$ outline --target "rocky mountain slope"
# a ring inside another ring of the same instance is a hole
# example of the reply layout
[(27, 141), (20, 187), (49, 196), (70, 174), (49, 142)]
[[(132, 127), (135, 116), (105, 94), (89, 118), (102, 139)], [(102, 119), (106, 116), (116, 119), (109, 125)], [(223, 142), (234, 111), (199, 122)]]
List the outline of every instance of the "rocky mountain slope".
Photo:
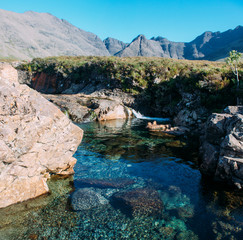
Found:
[(100, 38), (94, 34), (82, 30), (62, 19), (57, 18), (49, 13), (39, 13), (30, 11), (23, 13), (16, 13), (0, 9), (0, 57), (4, 58), (5, 57), (24, 59), (30, 59), (34, 57), (61, 56), (59, 55), (73, 55), (71, 56), (82, 55), (86, 56), (88, 55), (105, 56), (110, 55), (104, 44)]
[(195, 60), (218, 60), (226, 57), (229, 51), (233, 49), (243, 53), (243, 26), (238, 26), (233, 30), (229, 30), (222, 33), (218, 32), (205, 32), (189, 43), (178, 42), (174, 42), (162, 37), (148, 39), (143, 35), (139, 35), (129, 44), (123, 42), (113, 38), (108, 38), (103, 41), (96, 35), (82, 30), (76, 27), (64, 20), (56, 17), (48, 13), (39, 13), (30, 11), (23, 13), (16, 13), (0, 9), (0, 58), (7, 58), (30, 59), (37, 57), (58, 56), (64, 55), (71, 56), (106, 56), (113, 55), (121, 57), (131, 57), (135, 56), (158, 57)]
[(103, 41), (107, 49), (111, 55), (113, 55), (124, 49), (128, 46), (128, 44), (113, 38), (107, 37), (109, 38), (107, 38)]
[(149, 40), (144, 35), (140, 35), (133, 40), (127, 47), (120, 51), (114, 54), (120, 57), (142, 56), (153, 57), (151, 56), (161, 57), (181, 59), (198, 60), (216, 60), (224, 58), (227, 56), (229, 51), (233, 49), (243, 53), (243, 26), (238, 26), (233, 30), (229, 30), (222, 33), (218, 32), (206, 32), (199, 36), (195, 39), (189, 43), (177, 42), (170, 41), (165, 38), (161, 37), (153, 38)]

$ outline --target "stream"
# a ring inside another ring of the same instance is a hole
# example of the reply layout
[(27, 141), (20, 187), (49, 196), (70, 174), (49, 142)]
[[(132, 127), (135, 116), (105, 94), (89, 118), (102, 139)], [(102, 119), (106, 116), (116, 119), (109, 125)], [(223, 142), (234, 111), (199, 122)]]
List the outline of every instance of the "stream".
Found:
[(198, 168), (198, 155), (196, 142), (188, 137), (175, 137), (159, 132), (149, 132), (146, 128), (148, 119), (132, 119), (78, 124), (84, 131), (84, 138), (75, 155), (77, 159), (74, 176), (62, 179), (52, 179), (49, 183), (51, 194), (8, 207), (0, 210), (0, 239), (123, 239), (191, 239), (243, 239), (243, 196), (242, 192), (218, 185), (202, 177)]

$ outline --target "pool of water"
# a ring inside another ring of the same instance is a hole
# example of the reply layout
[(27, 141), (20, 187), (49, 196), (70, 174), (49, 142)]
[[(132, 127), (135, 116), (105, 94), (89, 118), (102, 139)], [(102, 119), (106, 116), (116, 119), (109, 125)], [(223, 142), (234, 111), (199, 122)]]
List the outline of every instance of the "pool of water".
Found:
[(0, 210), (0, 239), (243, 239), (243, 196), (242, 192), (226, 189), (202, 178), (198, 168), (198, 154), (195, 146), (189, 137), (175, 137), (156, 132), (149, 132), (146, 128), (147, 120), (135, 119), (131, 121), (122, 120), (93, 123), (79, 124), (85, 133), (84, 138), (75, 155), (78, 161), (75, 167), (75, 175), (71, 178), (50, 181), (51, 195), (38, 198)]

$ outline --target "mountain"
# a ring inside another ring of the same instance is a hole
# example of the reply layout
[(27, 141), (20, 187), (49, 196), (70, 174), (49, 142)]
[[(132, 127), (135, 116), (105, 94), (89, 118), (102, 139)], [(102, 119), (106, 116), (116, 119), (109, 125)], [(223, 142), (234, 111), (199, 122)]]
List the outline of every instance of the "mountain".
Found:
[(58, 18), (48, 13), (39, 13), (30, 11), (23, 13), (16, 13), (0, 9), (0, 57), (12, 57), (22, 59), (30, 59), (34, 57), (61, 56), (59, 55), (90, 55), (105, 56), (110, 55), (104, 44), (100, 38), (94, 34), (82, 30), (76, 27), (64, 20)]
[(152, 56), (172, 58), (180, 59), (199, 60), (216, 60), (224, 58), (228, 55), (229, 51), (233, 49), (243, 53), (243, 26), (238, 26), (233, 30), (229, 30), (222, 33), (218, 32), (206, 32), (199, 36), (195, 39), (189, 43), (177, 42), (170, 41), (163, 37), (159, 37), (148, 39), (144, 36), (140, 35), (133, 40), (127, 47), (120, 51), (114, 54), (114, 55), (122, 57), (141, 56), (151, 57)]
[(228, 30), (222, 33), (218, 32), (206, 32), (199, 36), (191, 42), (187, 44), (187, 48), (185, 49), (185, 53), (184, 58), (189, 59), (196, 59), (215, 60), (225, 58), (231, 50), (236, 50), (243, 53), (243, 26), (239, 26), (232, 30)]
[(145, 56), (150, 57), (154, 56), (163, 57), (163, 56), (161, 53), (161, 49), (160, 44), (154, 41), (146, 39), (147, 38), (143, 35), (140, 35), (132, 41), (126, 48), (117, 53), (115, 53), (115, 56), (123, 57), (140, 56)]
[(103, 41), (107, 49), (111, 55), (113, 55), (118, 52), (122, 50), (128, 46), (128, 44), (113, 38), (107, 37), (109, 38), (107, 38)]
[(82, 30), (74, 26), (65, 20), (56, 17), (48, 13), (39, 13), (31, 11), (23, 13), (16, 13), (0, 9), (0, 58), (7, 58), (30, 59), (36, 57), (58, 56), (62, 55), (75, 56), (79, 55), (90, 56), (108, 56), (112, 55), (122, 57), (144, 56), (149, 57), (160, 57), (180, 59), (199, 60), (218, 60), (226, 57), (229, 51), (233, 49), (243, 53), (243, 27), (239, 26), (234, 29), (223, 32), (206, 32), (196, 38), (192, 41), (187, 43), (170, 41), (163, 37), (155, 37), (148, 39), (143, 35), (139, 35), (129, 44), (123, 42), (113, 38), (107, 38), (103, 41), (95, 34)]

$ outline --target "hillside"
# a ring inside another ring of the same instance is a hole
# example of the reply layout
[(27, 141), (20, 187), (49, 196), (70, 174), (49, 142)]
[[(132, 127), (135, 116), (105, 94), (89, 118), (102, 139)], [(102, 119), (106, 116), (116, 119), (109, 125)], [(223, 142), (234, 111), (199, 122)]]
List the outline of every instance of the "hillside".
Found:
[(82, 30), (74, 26), (65, 20), (57, 18), (49, 13), (39, 13), (30, 11), (23, 13), (16, 13), (0, 9), (0, 58), (7, 58), (30, 59), (34, 57), (44, 57), (51, 56), (70, 55), (74, 56), (81, 55), (87, 56), (88, 55), (105, 56), (110, 55), (108, 51), (100, 38), (94, 34)]

